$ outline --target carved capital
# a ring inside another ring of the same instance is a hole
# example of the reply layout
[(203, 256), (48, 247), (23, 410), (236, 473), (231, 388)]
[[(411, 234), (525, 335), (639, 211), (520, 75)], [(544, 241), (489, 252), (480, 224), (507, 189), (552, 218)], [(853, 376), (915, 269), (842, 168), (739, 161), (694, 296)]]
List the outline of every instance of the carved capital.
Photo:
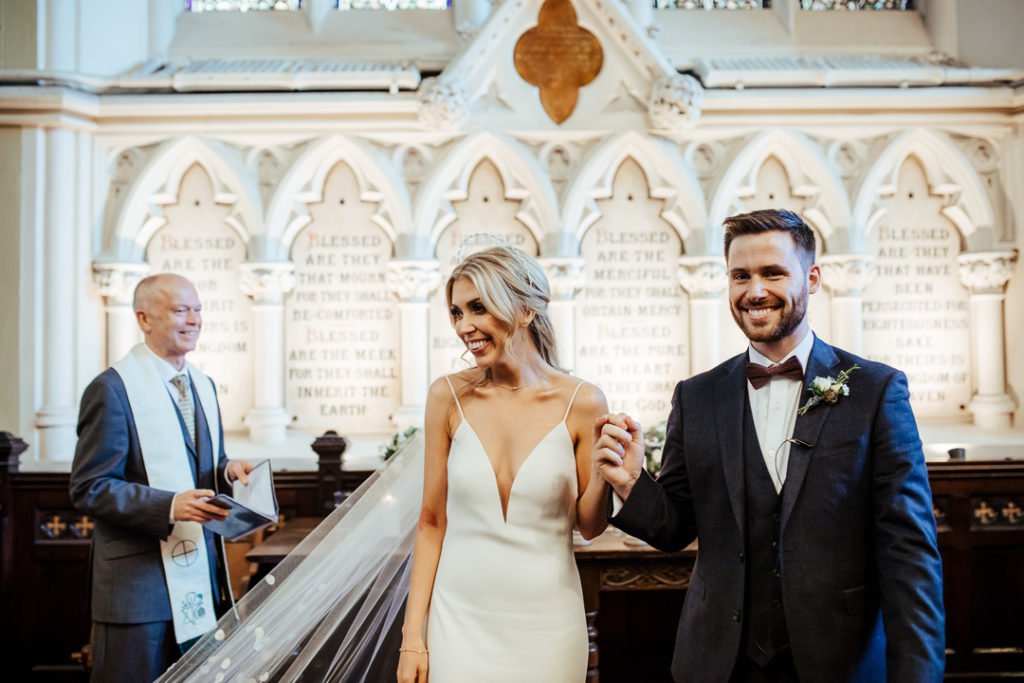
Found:
[(585, 259), (577, 257), (566, 257), (564, 258), (545, 258), (539, 259), (540, 265), (544, 268), (551, 290), (551, 300), (571, 301), (585, 284)]
[(829, 289), (834, 296), (840, 296), (849, 297), (860, 296), (876, 275), (876, 263), (873, 257), (861, 254), (849, 255), (825, 255), (818, 262), (822, 275), (822, 284)]
[(678, 282), (691, 298), (715, 298), (725, 291), (727, 284), (725, 260), (721, 257), (707, 256), (681, 256), (678, 262)]
[(973, 294), (1004, 294), (1005, 287), (1013, 273), (1015, 263), (1018, 257), (1017, 250), (1002, 252), (989, 252), (967, 253), (961, 254), (958, 258), (960, 282)]
[(452, 79), (427, 78), (422, 81), (419, 93), (418, 104), (419, 117), (423, 123), (432, 128), (444, 130), (457, 130), (469, 115), (468, 107), (469, 99), (465, 84), (461, 80)]
[(660, 77), (653, 83), (648, 104), (648, 112), (652, 129), (677, 130), (692, 127), (701, 116), (703, 103), (704, 89), (696, 78), (682, 73)]
[(92, 266), (93, 274), (93, 279), (101, 295), (105, 297), (107, 304), (111, 306), (131, 306), (135, 289), (140, 281), (149, 274), (151, 267), (148, 263), (108, 263), (94, 262)]
[(239, 264), (239, 288), (257, 304), (281, 304), (284, 295), (291, 291), (295, 285), (294, 264), (277, 262), (248, 262)]
[(389, 289), (401, 302), (426, 302), (428, 297), (440, 282), (439, 262), (435, 261), (392, 261), (387, 264), (386, 282)]

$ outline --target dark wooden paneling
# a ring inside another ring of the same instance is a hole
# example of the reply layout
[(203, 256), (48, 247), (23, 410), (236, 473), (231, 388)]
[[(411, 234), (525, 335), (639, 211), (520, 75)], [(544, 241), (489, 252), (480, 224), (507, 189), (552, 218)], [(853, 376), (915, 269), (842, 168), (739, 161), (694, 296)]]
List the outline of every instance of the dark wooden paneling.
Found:
[(984, 680), (986, 676), (1024, 673), (1024, 560), (1024, 462), (1018, 461), (961, 463), (934, 463), (928, 467), (939, 530), (939, 543), (944, 565), (944, 596), (947, 620), (947, 677)]
[(5, 661), (9, 663), (18, 678), (27, 675), (35, 667), (54, 668), (72, 666), (71, 654), (78, 651), (88, 642), (89, 625), (86, 592), (90, 540), (73, 537), (71, 527), (81, 516), (70, 507), (67, 474), (49, 473), (16, 473), (11, 478), (11, 498), (5, 506), (10, 514), (8, 529), (11, 535), (12, 552), (2, 558), (5, 581), (5, 597), (2, 640), (11, 648)]
[[(1024, 551), (1024, 514), (1017, 518), (1015, 510), (1024, 507), (1024, 461), (980, 463), (939, 463), (928, 466), (940, 529), (939, 542), (944, 561), (949, 677), (961, 680), (981, 680), (994, 675), (1024, 672)], [(86, 611), (88, 540), (76, 538), (74, 525), (83, 521), (70, 505), (66, 473), (11, 473), (4, 476), (0, 506), (0, 601), (5, 664), (14, 681), (24, 679), (34, 670), (33, 680), (76, 680), (71, 655), (88, 642), (89, 619)], [(598, 624), (602, 666), (611, 680), (626, 680), (638, 653), (644, 662), (643, 680), (657, 680), (670, 655), (667, 634), (673, 631), (683, 593), (641, 596), (626, 592), (605, 598)], [(278, 498), (285, 517), (315, 516), (321, 505), (316, 472), (277, 472), (275, 478)], [(353, 490), (368, 472), (346, 472), (345, 488)], [(47, 532), (43, 526), (57, 519)]]
[[(5, 672), (14, 675), (9, 680), (77, 680), (84, 680), (83, 669), (72, 661), (72, 656), (88, 643), (90, 623), (87, 599), (90, 521), (72, 508), (69, 494), (67, 473), (13, 473), (5, 481), (0, 533), (3, 596), (0, 605), (0, 642), (4, 643)], [(319, 509), (317, 472), (275, 472), (275, 488), (281, 511), (286, 518), (315, 515)], [(369, 475), (369, 471), (344, 472), (343, 483), (350, 490), (355, 488)]]

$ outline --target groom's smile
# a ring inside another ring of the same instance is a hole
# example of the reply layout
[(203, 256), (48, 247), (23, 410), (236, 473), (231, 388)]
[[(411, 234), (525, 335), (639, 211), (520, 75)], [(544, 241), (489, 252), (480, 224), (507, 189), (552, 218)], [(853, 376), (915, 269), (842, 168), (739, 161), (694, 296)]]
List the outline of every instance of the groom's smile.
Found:
[[(778, 355), (780, 360), (795, 344), (795, 338), (804, 336), (798, 333), (806, 324), (806, 316), (809, 294), (817, 290), (820, 276), (817, 266), (803, 264), (792, 238), (787, 233), (779, 231), (736, 236), (732, 241), (727, 255), (730, 309), (737, 324), (756, 348), (770, 358)], [(767, 354), (762, 348), (773, 351)]]

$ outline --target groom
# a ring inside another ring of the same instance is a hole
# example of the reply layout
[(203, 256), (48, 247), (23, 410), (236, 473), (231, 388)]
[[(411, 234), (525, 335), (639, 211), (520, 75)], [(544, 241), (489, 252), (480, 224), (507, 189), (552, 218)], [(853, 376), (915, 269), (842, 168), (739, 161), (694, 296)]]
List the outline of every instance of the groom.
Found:
[(676, 386), (668, 424), (661, 475), (656, 481), (643, 470), (644, 446), (640, 425), (624, 414), (604, 417), (597, 424), (602, 433), (593, 451), (596, 467), (615, 492), (613, 524), (663, 550), (677, 550), (699, 538), (698, 555), (680, 620), (672, 671), (675, 681), (940, 681), (944, 670), (944, 615), (941, 580), (942, 571), (925, 462), (903, 372), (832, 347), (814, 336), (806, 319), (808, 299), (820, 286), (813, 231), (792, 212), (768, 210), (730, 217), (724, 225), (731, 314), (751, 343), (746, 352)]

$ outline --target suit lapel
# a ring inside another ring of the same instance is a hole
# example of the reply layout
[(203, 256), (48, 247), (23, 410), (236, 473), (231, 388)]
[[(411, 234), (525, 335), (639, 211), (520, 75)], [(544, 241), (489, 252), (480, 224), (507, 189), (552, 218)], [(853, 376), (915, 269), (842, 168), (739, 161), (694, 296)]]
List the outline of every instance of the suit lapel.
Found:
[[(794, 426), (793, 439), (806, 445), (799, 443), (791, 443), (784, 487), (782, 493), (781, 529), (784, 531), (790, 514), (797, 500), (813, 454), (818, 444), (823, 426), (832, 408), (829, 404), (821, 403), (807, 411), (804, 415), (798, 415)], [(807, 390), (815, 377), (835, 376), (839, 371), (837, 367), (839, 361), (832, 347), (816, 338), (808, 362), (799, 401), (801, 407), (811, 395)]]
[(740, 533), (741, 541), (745, 541), (745, 498), (743, 464), (743, 427), (744, 405), (746, 398), (746, 388), (745, 365), (748, 357), (745, 352), (732, 360), (727, 374), (716, 381), (714, 398), (716, 430), (719, 439), (720, 453), (728, 495)]

